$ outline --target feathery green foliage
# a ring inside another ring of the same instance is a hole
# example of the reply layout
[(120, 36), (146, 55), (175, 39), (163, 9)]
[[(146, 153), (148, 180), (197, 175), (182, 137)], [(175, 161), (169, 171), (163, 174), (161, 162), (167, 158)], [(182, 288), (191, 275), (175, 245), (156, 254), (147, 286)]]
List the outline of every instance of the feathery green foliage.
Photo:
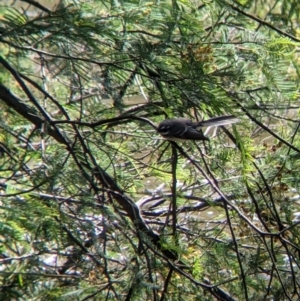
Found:
[[(299, 1), (230, 1), (224, 0), (202, 1), (181, 0), (143, 1), (103, 1), (60, 1), (54, 5), (41, 1), (14, 1), (13, 6), (7, 1), (0, 5), (0, 106), (1, 110), (0, 133), (0, 262), (1, 300), (264, 300), (298, 300), (300, 293), (298, 280), (299, 258), (298, 204), (299, 200), (299, 73)], [(211, 128), (204, 134), (210, 138), (209, 142), (170, 143), (162, 139), (154, 128), (162, 119), (184, 116), (196, 120), (232, 114), (240, 118), (240, 122), (231, 127)]]

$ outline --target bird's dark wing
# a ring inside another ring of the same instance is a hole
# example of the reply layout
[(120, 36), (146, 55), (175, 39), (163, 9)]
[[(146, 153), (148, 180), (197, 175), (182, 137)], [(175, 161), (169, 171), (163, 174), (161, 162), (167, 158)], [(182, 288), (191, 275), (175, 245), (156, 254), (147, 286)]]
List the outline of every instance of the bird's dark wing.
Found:
[(182, 138), (186, 140), (208, 140), (210, 139), (206, 137), (201, 130), (198, 130), (192, 127), (189, 127), (187, 131), (185, 133)]
[(194, 124), (191, 120), (184, 118), (175, 118), (173, 119), (167, 119), (161, 122), (158, 127), (157, 131), (165, 138), (169, 140), (175, 141), (194, 140), (209, 140), (208, 138), (204, 136), (202, 132), (197, 130), (195, 127), (195, 122)]

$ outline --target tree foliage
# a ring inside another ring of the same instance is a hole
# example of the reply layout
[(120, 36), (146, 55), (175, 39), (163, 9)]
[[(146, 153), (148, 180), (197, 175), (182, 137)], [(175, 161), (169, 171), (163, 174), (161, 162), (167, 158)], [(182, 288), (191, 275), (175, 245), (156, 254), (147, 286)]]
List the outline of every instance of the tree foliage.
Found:
[[(138, 1), (62, 1), (49, 9), (39, 2), (26, 0), (0, 5), (0, 105), (2, 113), (0, 123), (0, 258), (1, 300), (296, 300), (300, 299), (298, 210), (299, 200), (299, 161), (300, 147), (298, 130), (299, 88), (299, 1), (237, 1), (223, 0), (201, 1), (184, 0)], [(209, 142), (171, 143), (161, 139), (155, 127), (162, 119), (183, 116), (196, 120), (234, 113), (241, 121), (234, 126), (208, 130)]]

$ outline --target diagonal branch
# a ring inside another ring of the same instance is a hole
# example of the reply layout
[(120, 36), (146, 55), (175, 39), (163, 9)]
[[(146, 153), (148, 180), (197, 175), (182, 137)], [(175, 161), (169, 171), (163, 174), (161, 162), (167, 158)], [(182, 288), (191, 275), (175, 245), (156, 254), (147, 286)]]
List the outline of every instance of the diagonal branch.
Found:
[(20, 1), (25, 2), (36, 7), (37, 8), (38, 8), (43, 11), (47, 13), (51, 13), (51, 10), (50, 10), (36, 1), (32, 0), (22, 0)]
[(300, 40), (298, 39), (294, 36), (285, 32), (278, 28), (268, 22), (248, 13), (247, 13), (243, 10), (231, 4), (226, 2), (227, 1), (221, 1), (226, 5), (227, 5), (233, 10), (255, 21), (262, 25), (263, 25), (275, 31), (281, 35), (285, 36), (296, 42), (300, 42)]
[[(12, 108), (19, 114), (36, 126), (37, 128), (41, 128), (42, 126), (45, 122), (43, 119), (38, 116), (38, 112), (34, 109), (29, 107), (22, 102), (18, 97), (14, 95), (4, 86), (0, 84), (0, 99), (2, 99), (8, 106)], [(56, 140), (61, 143), (65, 143), (65, 139), (59, 134), (56, 131), (49, 127), (47, 130), (48, 134), (54, 138)]]
[[(160, 236), (151, 230), (147, 225), (141, 216), (139, 208), (136, 205), (133, 200), (126, 196), (124, 191), (120, 188), (111, 176), (98, 165), (94, 170), (94, 173), (94, 174), (103, 186), (114, 198), (127, 214), (135, 226), (137, 230), (143, 232), (158, 249), (168, 258), (172, 260), (178, 260), (177, 255), (172, 251), (163, 248), (160, 241)], [(36, 111), (30, 108), (23, 103), (4, 86), (0, 84), (0, 97), (6, 104), (32, 123), (37, 127), (41, 127), (44, 122), (44, 120), (38, 116)], [(58, 142), (66, 145), (68, 150), (71, 152), (73, 157), (75, 156), (70, 145), (57, 129), (55, 130), (49, 128), (47, 133)], [(86, 173), (81, 165), (78, 163), (76, 164), (81, 166), (81, 170), (89, 182), (91, 181), (90, 176)], [(97, 191), (96, 186), (94, 191)], [(90, 167), (86, 166), (84, 167), (88, 168)], [(91, 169), (90, 172), (93, 172)], [(77, 161), (75, 157), (75, 161)]]

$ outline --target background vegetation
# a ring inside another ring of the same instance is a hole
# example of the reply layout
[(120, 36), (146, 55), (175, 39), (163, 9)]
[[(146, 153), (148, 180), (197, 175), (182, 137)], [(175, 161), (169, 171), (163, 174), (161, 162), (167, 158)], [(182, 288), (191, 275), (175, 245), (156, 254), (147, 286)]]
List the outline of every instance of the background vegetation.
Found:
[[(217, 0), (208, 1), (176, 0), (146, 1), (61, 1), (57, 6), (26, 0), (0, 3), (0, 110), (0, 258), (1, 300), (300, 300), (299, 256), (299, 157), (300, 153), (299, 126), (299, 29), (300, 5), (298, 0), (243, 1)], [(187, 116), (195, 120), (234, 113), (241, 121), (230, 128), (211, 129), (207, 134), (209, 142), (168, 143), (155, 132), (155, 125), (167, 117)]]

